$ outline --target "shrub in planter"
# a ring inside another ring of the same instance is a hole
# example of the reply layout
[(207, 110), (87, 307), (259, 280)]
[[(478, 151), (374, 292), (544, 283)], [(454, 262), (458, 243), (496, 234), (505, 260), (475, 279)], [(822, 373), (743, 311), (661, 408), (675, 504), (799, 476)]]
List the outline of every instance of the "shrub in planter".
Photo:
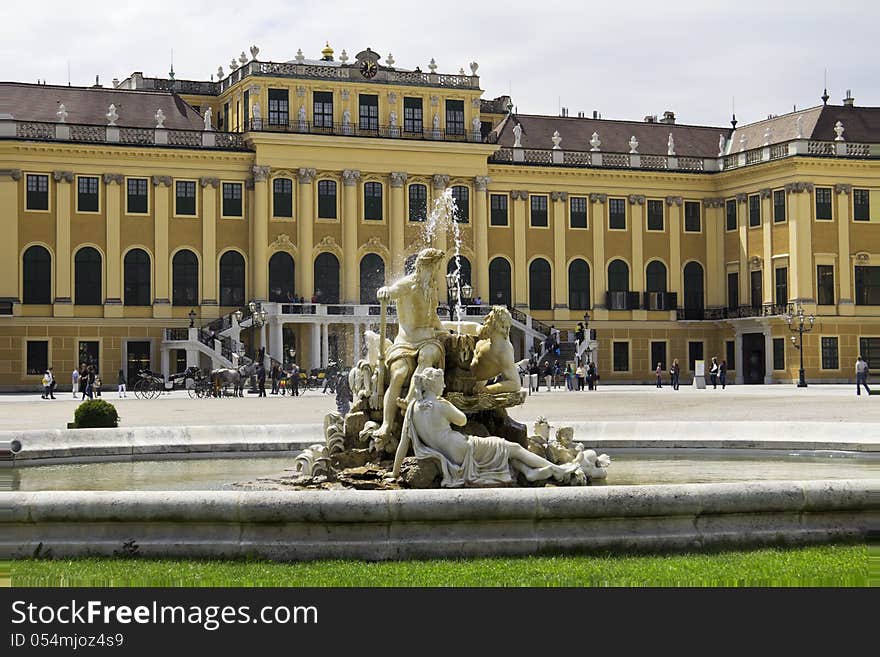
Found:
[(74, 415), (74, 428), (98, 428), (117, 427), (119, 418), (116, 408), (110, 403), (106, 401), (97, 399), (83, 402), (77, 408)]

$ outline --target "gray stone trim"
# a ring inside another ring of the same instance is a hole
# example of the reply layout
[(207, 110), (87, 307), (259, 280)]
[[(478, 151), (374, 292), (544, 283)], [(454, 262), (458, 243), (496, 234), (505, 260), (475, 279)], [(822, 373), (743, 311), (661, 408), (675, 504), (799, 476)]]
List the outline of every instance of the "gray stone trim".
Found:
[(202, 188), (204, 188), (210, 185), (213, 188), (218, 188), (220, 184), (220, 179), (216, 177), (200, 177), (199, 181)]
[(409, 175), (405, 172), (390, 172), (390, 183), (392, 188), (398, 188), (403, 187)]
[(748, 194), (744, 193), (739, 193), (737, 194), (736, 194), (735, 198), (737, 202), (743, 204), (747, 203), (748, 199)]
[(359, 181), (362, 173), (358, 170), (345, 169), (342, 173), (343, 183), (344, 186), (353, 186), (357, 185)]
[(444, 189), (447, 187), (451, 177), (447, 174), (434, 174), (432, 177), (432, 181), (434, 189)]
[(22, 176), (22, 169), (0, 169), (0, 178), (8, 176), (15, 181), (19, 181)]
[(645, 201), (645, 195), (628, 195), (628, 201), (630, 205), (644, 205)]
[(263, 182), (267, 180), (270, 173), (271, 168), (268, 166), (255, 165), (252, 167), (253, 177), (255, 182)]
[(764, 188), (759, 190), (760, 198), (763, 199), (767, 199), (771, 197), (772, 195), (772, 190), (769, 188)]
[(316, 168), (301, 168), (297, 170), (297, 175), (299, 184), (311, 184), (316, 176)]
[(117, 173), (105, 173), (102, 178), (104, 183), (107, 184), (115, 183), (116, 184), (122, 184), (124, 181), (124, 175)]
[(801, 182), (787, 183), (784, 188), (786, 192), (790, 194), (794, 193), (811, 192), (813, 191), (814, 187), (813, 183)]
[(591, 193), (589, 196), (590, 201), (593, 203), (597, 203), (604, 204), (607, 200), (607, 194), (603, 193)]
[(683, 205), (683, 197), (679, 196), (666, 196), (665, 201), (667, 206), (671, 206), (674, 205), (680, 207)]
[(74, 181), (75, 176), (73, 172), (67, 171), (53, 171), (53, 179), (57, 182), (66, 182), (70, 183)]
[(491, 182), (491, 177), (487, 176), (476, 176), (474, 179), (475, 189), (479, 192), (484, 192), (488, 191), (488, 187)]
[(152, 178), (152, 183), (154, 187), (162, 186), (171, 187), (172, 183), (172, 179), (170, 176), (166, 176), (154, 175)]
[(849, 195), (852, 190), (852, 184), (835, 184), (834, 189), (836, 194), (842, 194)]
[(549, 194), (552, 201), (567, 201), (568, 197), (568, 192), (560, 191), (553, 191)]

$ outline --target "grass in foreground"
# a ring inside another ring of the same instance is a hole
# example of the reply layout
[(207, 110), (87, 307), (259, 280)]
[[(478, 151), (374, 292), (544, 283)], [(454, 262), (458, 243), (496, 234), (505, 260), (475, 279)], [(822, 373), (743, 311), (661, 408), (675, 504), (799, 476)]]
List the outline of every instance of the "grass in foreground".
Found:
[(629, 556), (570, 556), (391, 562), (331, 561), (292, 563), (253, 561), (154, 560), (138, 558), (95, 558), (72, 560), (24, 560), (11, 563), (12, 586), (163, 586), (182, 587), (241, 586), (296, 587), (467, 586), (541, 587), (554, 586), (729, 586), (877, 586), (876, 568), (869, 568), (869, 551), (866, 545), (832, 545), (789, 549), (766, 549), (708, 554)]

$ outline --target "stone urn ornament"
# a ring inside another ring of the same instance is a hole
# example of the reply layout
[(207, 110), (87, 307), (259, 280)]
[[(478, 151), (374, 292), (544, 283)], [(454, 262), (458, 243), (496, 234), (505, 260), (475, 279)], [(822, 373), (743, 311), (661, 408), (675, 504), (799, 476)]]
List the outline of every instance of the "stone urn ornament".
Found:
[(61, 103), (56, 113), (57, 118), (59, 123), (66, 123), (66, 119), (69, 113), (66, 111), (65, 104)]
[(108, 126), (116, 127), (116, 122), (119, 117), (115, 104), (111, 104), (108, 109), (108, 111), (105, 115), (108, 121)]
[(590, 142), (591, 147), (591, 151), (595, 152), (600, 151), (601, 141), (596, 131), (592, 135)]
[(630, 149), (629, 154), (638, 154), (638, 150), (639, 142), (633, 134), (629, 142)]
[(560, 150), (561, 148), (560, 144), (562, 139), (558, 131), (554, 131), (553, 136), (552, 134), (551, 140), (553, 144), (553, 150)]

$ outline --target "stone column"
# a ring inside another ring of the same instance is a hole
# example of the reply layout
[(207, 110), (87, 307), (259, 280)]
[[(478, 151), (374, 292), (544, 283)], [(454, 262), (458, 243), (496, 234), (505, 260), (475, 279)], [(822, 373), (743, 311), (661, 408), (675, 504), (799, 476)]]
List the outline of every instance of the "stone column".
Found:
[(170, 368), (170, 352), (168, 348), (163, 345), (160, 350), (160, 363), (161, 371), (166, 380), (171, 375)]
[[(70, 235), (71, 213), (71, 188), (75, 178), (74, 173), (67, 171), (54, 171), (53, 176), (56, 183), (55, 224), (56, 237), (55, 246), (55, 260), (54, 264), (55, 282), (54, 315), (68, 317), (73, 315), (71, 292), (71, 239)], [(14, 216), (19, 216), (17, 211)]]
[(554, 318), (559, 319), (566, 319), (568, 307), (567, 282), (567, 275), (565, 243), (566, 229), (566, 205), (569, 193), (554, 191), (550, 194), (550, 209), (551, 215), (550, 220), (553, 233), (553, 253), (552, 282)]
[(750, 271), (748, 263), (748, 245), (747, 241), (748, 233), (748, 195), (744, 193), (738, 193), (736, 197), (738, 212), (739, 268), (739, 301), (740, 305), (751, 305), (750, 291), (751, 289), (750, 276)]
[(186, 361), (187, 367), (200, 367), (200, 352), (195, 349), (186, 349)]
[(526, 213), (525, 204), (530, 195), (524, 190), (512, 190), (510, 194), (512, 201), (512, 219), (514, 231), (514, 261), (512, 275), (513, 283), (512, 297), (513, 305), (518, 308), (528, 308), (528, 282), (526, 240), (527, 229), (526, 224)]
[(201, 196), (202, 218), (201, 290), (202, 319), (214, 318), (219, 315), (219, 302), (217, 274), (218, 268), (216, 235), (217, 229), (217, 191), (220, 185), (219, 178), (201, 177), (200, 184), (202, 191)]
[(283, 325), (280, 318), (272, 318), (269, 323), (269, 355), (280, 363), (284, 363), (283, 332)]
[(473, 215), (474, 219), (474, 247), (475, 261), (472, 265), (472, 284), (474, 288), (473, 297), (479, 296), (491, 303), (489, 296), (489, 288), (488, 265), (489, 261), (488, 242), (488, 186), (491, 181), (489, 176), (476, 176), (474, 180), (475, 197), (473, 204), (474, 211)]
[(763, 303), (770, 304), (775, 303), (775, 271), (772, 258), (772, 191), (768, 188), (760, 189), (761, 214), (762, 218), (763, 250), (762, 256), (763, 260)]
[(13, 303), (13, 313), (17, 312), (19, 301), (19, 265), (21, 258), (19, 239), (19, 207), (18, 194), (22, 173), (20, 169), (2, 169), (0, 173), (0, 215), (8, 218), (4, 225), (4, 238), (0, 243), (0, 300)]
[(329, 360), (329, 324), (322, 324), (321, 347), (321, 367), (327, 367)]
[(154, 243), (153, 266), (155, 286), (153, 297), (153, 316), (157, 318), (171, 318), (171, 313), (169, 283), (169, 271), (170, 267), (168, 242), (170, 190), (173, 183), (170, 176), (153, 176), (152, 181), (154, 188)]
[(310, 336), (309, 355), (310, 369), (320, 367), (321, 357), (321, 324), (316, 321), (311, 326)]
[(736, 331), (735, 336), (735, 358), (736, 362), (735, 375), (735, 384), (744, 384), (744, 378), (745, 364), (743, 361), (743, 335), (741, 331)]
[[(628, 200), (630, 207), (632, 238), (632, 290), (639, 293), (641, 299), (645, 288), (644, 246), (643, 242), (645, 226), (644, 213), (645, 195), (629, 195)], [(637, 309), (633, 311), (633, 320), (647, 319), (647, 310)]]
[(853, 271), (849, 256), (851, 247), (850, 228), (852, 219), (850, 197), (852, 185), (848, 184), (837, 184), (834, 189), (837, 196), (838, 248), (839, 257), (837, 264), (837, 288), (836, 292), (839, 315), (854, 315), (855, 308), (853, 302), (852, 283)]
[(591, 193), (589, 197), (591, 206), (590, 211), (593, 245), (593, 265), (591, 273), (591, 283), (593, 288), (591, 295), (593, 310), (593, 320), (604, 320), (608, 318), (608, 312), (606, 306), (607, 278), (607, 269), (605, 259), (605, 233), (607, 220), (605, 216), (605, 207), (607, 195), (603, 193)]
[[(358, 184), (361, 175), (360, 171), (347, 169), (342, 171), (343, 187), (342, 212), (342, 245), (344, 257), (343, 270), (343, 291), (342, 298), (345, 303), (357, 303), (359, 299), (358, 291), (359, 287), (359, 282), (358, 278), (359, 268), (357, 261), (357, 239), (359, 219), (357, 198)], [(389, 272), (393, 263), (388, 263)]]
[(771, 329), (769, 327), (763, 330), (763, 333), (765, 341), (765, 372), (764, 383), (769, 384), (773, 382), (773, 342)]
[(298, 173), (298, 201), (297, 231), (300, 260), (296, 268), (297, 287), (300, 291), (299, 294), (309, 300), (314, 293), (314, 261), (312, 254), (314, 244), (313, 183), (316, 173), (315, 168), (299, 168)]
[(669, 267), (669, 291), (677, 295), (677, 303), (680, 307), (684, 305), (682, 281), (683, 277), (681, 257), (681, 246), (683, 198), (679, 196), (667, 196), (665, 201), (668, 208), (670, 244)]
[(268, 301), (268, 224), (269, 220), (268, 181), (270, 170), (269, 166), (254, 165), (252, 170), (254, 186), (253, 247), (251, 273), (251, 288), (256, 301)]
[[(432, 202), (441, 196), (449, 184), (450, 176), (445, 174), (434, 174), (432, 178)], [(447, 248), (447, 230), (451, 230), (446, 226), (441, 225), (437, 227), (434, 237), (433, 243), (433, 247), (446, 252)], [(445, 276), (446, 276), (446, 267), (442, 266), (438, 272), (437, 277), (437, 284), (439, 292), (439, 298), (441, 306), (445, 300), (447, 288)], [(428, 214), (430, 214), (433, 204), (428, 206)]]
[(259, 346), (256, 352), (258, 356), (259, 348), (265, 349), (264, 350), (263, 366), (268, 368), (269, 356), (269, 347), (267, 337), (267, 323), (263, 323), (259, 328)]
[(106, 191), (105, 258), (105, 306), (104, 313), (105, 317), (122, 317), (123, 312), (121, 287), (122, 279), (121, 256), (121, 189), (125, 183), (123, 174), (106, 173), (102, 176)]
[(789, 253), (790, 297), (793, 302), (799, 302), (803, 304), (814, 304), (812, 277), (812, 255), (811, 232), (812, 215), (810, 206), (812, 198), (813, 184), (809, 183), (789, 183), (784, 187), (789, 194)]
[[(389, 249), (392, 257), (403, 255), (405, 246), (404, 229), (406, 220), (404, 191), (408, 173), (402, 172), (390, 172), (390, 200), (389, 223)], [(358, 303), (360, 298), (353, 298), (351, 303)], [(393, 264), (388, 263), (389, 274)]]

